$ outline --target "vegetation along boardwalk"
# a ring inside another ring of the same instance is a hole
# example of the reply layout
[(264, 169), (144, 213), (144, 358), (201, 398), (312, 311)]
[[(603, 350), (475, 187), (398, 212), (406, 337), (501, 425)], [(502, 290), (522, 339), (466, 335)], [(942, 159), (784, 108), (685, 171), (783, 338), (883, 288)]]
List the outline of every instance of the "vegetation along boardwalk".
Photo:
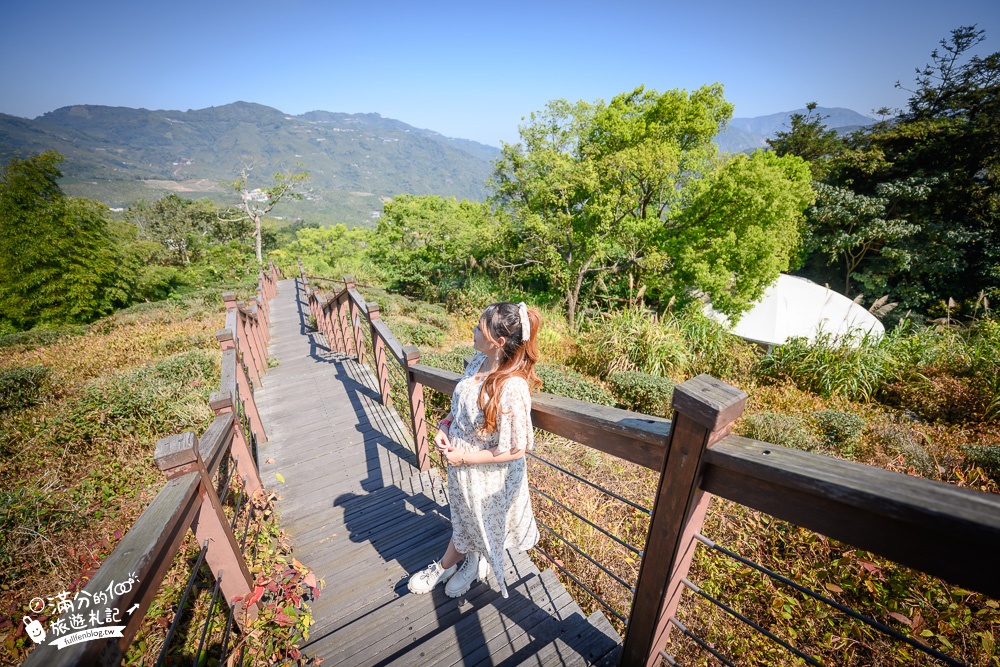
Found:
[(311, 606), (315, 621), (302, 653), (340, 665), (591, 664), (616, 660), (620, 638), (600, 611), (587, 618), (551, 572), (541, 572), (521, 553), (509, 553), (507, 577), (511, 597), (502, 599), (494, 581), (477, 584), (463, 597), (451, 600), (440, 587), (427, 596), (409, 593), (405, 580), (443, 552), (451, 533), (445, 485), (435, 472), (418, 470), (410, 431), (396, 412), (381, 405), (377, 378), (355, 358), (334, 351), (322, 334), (307, 329), (309, 304), (298, 280), (281, 281), (272, 308), (270, 353), (280, 364), (268, 371), (266, 387), (256, 392), (256, 400), (270, 440), (258, 452), (263, 484), (278, 491), (282, 524), (293, 540), (296, 557), (325, 581), (325, 588)]

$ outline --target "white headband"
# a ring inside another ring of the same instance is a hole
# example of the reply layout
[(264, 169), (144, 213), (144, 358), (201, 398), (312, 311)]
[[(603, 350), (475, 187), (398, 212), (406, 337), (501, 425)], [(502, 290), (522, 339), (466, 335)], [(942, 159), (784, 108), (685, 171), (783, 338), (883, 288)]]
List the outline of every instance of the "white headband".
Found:
[(518, 304), (518, 312), (522, 328), (522, 342), (525, 342), (529, 340), (531, 331), (530, 326), (530, 322), (528, 317), (527, 306), (523, 301)]

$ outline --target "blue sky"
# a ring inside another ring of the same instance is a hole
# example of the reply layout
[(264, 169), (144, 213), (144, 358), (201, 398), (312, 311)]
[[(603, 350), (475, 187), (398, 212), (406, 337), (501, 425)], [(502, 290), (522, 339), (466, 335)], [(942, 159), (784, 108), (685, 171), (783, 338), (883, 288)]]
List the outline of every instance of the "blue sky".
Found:
[(293, 115), (309, 111), (374, 112), (444, 134), (493, 144), (516, 140), (520, 120), (552, 99), (605, 100), (641, 84), (660, 91), (720, 81), (739, 118), (797, 109), (809, 101), (867, 112), (882, 106), (903, 107), (908, 96), (893, 83), (912, 84), (914, 69), (928, 62), (931, 50), (956, 27), (976, 23), (988, 33), (978, 53), (1000, 52), (1000, 3), (996, 0), (777, 2), (604, 0), (476, 2), (398, 1), (356, 2), (305, 0), (201, 0), (94, 2), (36, 0), (4, 3), (0, 11), (0, 61), (5, 64), (0, 96), (0, 112), (30, 118), (73, 103), (183, 110), (221, 105), (240, 100), (262, 103)]

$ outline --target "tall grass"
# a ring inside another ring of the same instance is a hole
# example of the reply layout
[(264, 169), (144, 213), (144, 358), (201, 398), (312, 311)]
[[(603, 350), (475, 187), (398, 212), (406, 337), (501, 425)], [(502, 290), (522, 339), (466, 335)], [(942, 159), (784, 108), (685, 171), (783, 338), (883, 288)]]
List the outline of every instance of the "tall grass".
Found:
[(925, 419), (955, 423), (979, 421), (990, 423), (1000, 417), (1000, 325), (995, 318), (984, 318), (965, 325), (924, 326), (905, 321), (880, 339), (871, 335), (839, 337), (823, 332), (812, 342), (797, 337), (776, 348), (761, 361), (758, 371), (761, 378), (791, 382), (801, 389), (826, 397), (839, 396), (856, 401), (880, 401), (888, 405), (908, 410)]

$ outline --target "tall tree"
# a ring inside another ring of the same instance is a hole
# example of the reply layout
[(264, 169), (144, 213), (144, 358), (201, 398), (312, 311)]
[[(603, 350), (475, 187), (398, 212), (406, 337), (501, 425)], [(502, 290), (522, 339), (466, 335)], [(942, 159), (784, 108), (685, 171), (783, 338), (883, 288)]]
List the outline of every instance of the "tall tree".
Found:
[(214, 205), (205, 200), (193, 201), (182, 198), (174, 193), (150, 203), (142, 200), (129, 207), (125, 218), (139, 229), (142, 238), (158, 243), (165, 249), (168, 263), (187, 265), (193, 260), (200, 242), (212, 229), (218, 217)]
[(804, 212), (814, 198), (807, 161), (793, 155), (779, 156), (772, 152), (759, 150), (751, 155), (738, 154), (729, 158), (717, 169), (690, 185), (684, 195), (684, 202), (668, 220), (661, 233), (661, 261), (666, 268), (649, 277), (653, 285), (659, 283), (670, 293), (683, 296), (701, 292), (709, 297), (714, 308), (732, 317), (740, 316), (790, 264), (798, 249)]
[(25, 160), (13, 159), (0, 176), (0, 257), (4, 265), (4, 280), (0, 282), (0, 328), (23, 330), (37, 326), (87, 322), (127, 304), (134, 287), (138, 267), (134, 258), (123, 249), (122, 239), (117, 236), (108, 219), (106, 206), (89, 200), (66, 197), (57, 184), (62, 156), (50, 151)]
[(307, 171), (279, 173), (273, 174), (273, 184), (267, 188), (251, 188), (250, 183), (252, 173), (255, 167), (254, 163), (244, 164), (239, 179), (229, 184), (240, 196), (240, 202), (235, 206), (238, 215), (253, 224), (256, 256), (258, 263), (263, 263), (262, 250), (262, 236), (261, 227), (263, 219), (269, 214), (274, 207), (284, 199), (301, 199), (302, 195), (296, 189), (309, 175)]
[(386, 203), (375, 232), (371, 235), (369, 253), (372, 259), (381, 266), (391, 287), (426, 297), (437, 297), (435, 289), (444, 279), (466, 274), (479, 265), (494, 229), (493, 217), (487, 205), (475, 202), (435, 196), (402, 195)]
[[(957, 27), (931, 54), (931, 63), (918, 70), (906, 111), (847, 137), (845, 151), (808, 152), (820, 142), (793, 141), (793, 137), (780, 137), (774, 148), (800, 154), (820, 164), (819, 198), (809, 217), (810, 248), (815, 252), (807, 265), (810, 271), (827, 278), (825, 261), (841, 267), (835, 278), (849, 292), (854, 281), (870, 293), (888, 293), (906, 309), (931, 314), (938, 304), (950, 298), (972, 305), (983, 291), (990, 297), (1000, 297), (1000, 58), (1000, 52), (983, 57), (971, 54), (986, 34), (974, 26)], [(825, 129), (814, 123), (812, 128), (798, 126), (798, 139), (824, 135)]]
[(912, 269), (913, 255), (909, 240), (920, 230), (920, 226), (904, 218), (892, 216), (901, 202), (922, 200), (930, 193), (930, 186), (916, 178), (907, 182), (879, 183), (875, 195), (858, 194), (847, 188), (816, 183), (817, 202), (810, 210), (810, 246), (841, 267), (843, 294), (853, 298), (851, 279), (859, 280), (870, 293), (883, 293), (886, 288), (884, 276), (905, 273)]
[(500, 266), (540, 280), (563, 295), (570, 326), (575, 326), (580, 297), (588, 281), (601, 274), (621, 271), (642, 257), (686, 182), (702, 173), (715, 151), (710, 139), (728, 122), (733, 106), (724, 100), (721, 86), (714, 84), (689, 93), (678, 89), (661, 93), (641, 87), (615, 97), (610, 104), (556, 101), (530, 116), (530, 122), (520, 127), (520, 144), (504, 144), (495, 166), (493, 185), (496, 202), (510, 214), (508, 253), (498, 259)]

